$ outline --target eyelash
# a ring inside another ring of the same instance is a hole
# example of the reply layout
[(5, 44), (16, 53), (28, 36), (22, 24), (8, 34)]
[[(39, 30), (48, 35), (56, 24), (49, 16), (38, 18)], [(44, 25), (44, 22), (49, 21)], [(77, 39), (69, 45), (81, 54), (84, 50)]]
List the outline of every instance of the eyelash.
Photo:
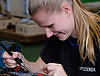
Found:
[(48, 26), (48, 28), (52, 28), (54, 24), (50, 24), (52, 25)]

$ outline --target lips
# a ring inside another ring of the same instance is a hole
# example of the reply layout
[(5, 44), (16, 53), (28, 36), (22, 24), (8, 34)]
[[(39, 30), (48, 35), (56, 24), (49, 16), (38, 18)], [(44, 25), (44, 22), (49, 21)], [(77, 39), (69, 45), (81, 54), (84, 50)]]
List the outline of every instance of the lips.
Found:
[(59, 37), (60, 37), (61, 32), (57, 32), (59, 33), (54, 33), (54, 36)]
[(54, 33), (53, 35), (55, 36), (59, 33)]

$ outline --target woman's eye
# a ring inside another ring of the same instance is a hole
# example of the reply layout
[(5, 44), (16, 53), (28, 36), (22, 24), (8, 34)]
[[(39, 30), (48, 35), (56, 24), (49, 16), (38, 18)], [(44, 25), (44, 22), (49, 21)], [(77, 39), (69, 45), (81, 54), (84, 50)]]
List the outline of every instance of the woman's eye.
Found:
[(48, 26), (48, 28), (52, 28), (54, 24), (52, 24)]

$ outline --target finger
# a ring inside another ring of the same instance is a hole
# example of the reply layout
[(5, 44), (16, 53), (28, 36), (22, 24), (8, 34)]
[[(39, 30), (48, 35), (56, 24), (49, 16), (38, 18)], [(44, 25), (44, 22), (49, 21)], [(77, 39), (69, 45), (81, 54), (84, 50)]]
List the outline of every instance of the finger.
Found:
[(50, 71), (55, 69), (61, 66), (60, 64), (54, 63), (48, 63), (47, 65), (47, 69)]
[(11, 57), (16, 58), (19, 56), (19, 52), (13, 52), (13, 56)]
[(59, 66), (57, 65), (61, 66), (61, 64), (55, 63), (48, 63), (47, 65), (55, 66)]
[(2, 57), (5, 59), (5, 58), (9, 58), (12, 59), (12, 57), (6, 52), (4, 52)]
[(9, 68), (14, 68), (18, 66), (16, 65), (11, 65), (5, 64), (5, 66)]
[(54, 71), (50, 71), (48, 74), (48, 76), (54, 76), (55, 72)]
[(17, 64), (15, 60), (13, 59), (6, 59), (2, 61), (7, 65), (16, 65)]
[(16, 61), (13, 59), (6, 59), (5, 58), (4, 63), (7, 63), (16, 64)]
[[(48, 74), (49, 72), (50, 74), (51, 75), (52, 72), (50, 71), (53, 71), (55, 68), (55, 63), (54, 65), (52, 64), (48, 64), (44, 66), (43, 71), (44, 73)], [(50, 72), (51, 72), (51, 73), (50, 73)]]
[(16, 62), (13, 60), (7, 59), (2, 62), (4, 62), (6, 67), (11, 68), (13, 68), (17, 66)]
[(9, 66), (16, 65), (17, 65), (14, 61), (10, 62), (4, 61), (5, 64)]
[(46, 64), (43, 68), (43, 72), (47, 74), (49, 73), (48, 68), (47, 70), (47, 66)]

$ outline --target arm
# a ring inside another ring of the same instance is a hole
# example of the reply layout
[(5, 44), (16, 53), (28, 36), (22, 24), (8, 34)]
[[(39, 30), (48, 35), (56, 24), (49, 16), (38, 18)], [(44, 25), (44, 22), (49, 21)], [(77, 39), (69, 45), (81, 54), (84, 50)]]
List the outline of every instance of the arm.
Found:
[(31, 62), (25, 59), (25, 58), (21, 53), (15, 52), (14, 51), (13, 56), (8, 55), (7, 51), (6, 53), (5, 51), (3, 55), (5, 65), (7, 66), (5, 67), (11, 68), (15, 68), (13, 67), (19, 66), (14, 60), (13, 58), (19, 57), (17, 58), (22, 59), (23, 62), (25, 66), (29, 69), (31, 69), (29, 70), (33, 73), (38, 72), (42, 70), (46, 73), (49, 75), (47, 76), (59, 76), (57, 75), (62, 76), (67, 76), (67, 75), (64, 70), (61, 64), (52, 63), (48, 63), (47, 66), (41, 58), (40, 56), (36, 62)]
[(19, 57), (17, 58), (22, 59), (23, 62), (25, 66), (29, 69), (30, 69), (30, 72), (37, 72), (43, 69), (43, 68), (45, 64), (42, 60), (40, 56), (39, 59), (35, 62), (31, 62), (25, 59), (25, 58), (22, 54), (18, 52), (14, 52), (13, 55), (13, 56), (8, 55), (8, 53), (6, 52), (4, 52), (3, 55), (4, 62), (6, 66), (6, 67), (11, 68), (15, 68), (13, 67), (19, 66), (14, 60), (13, 58)]
[(64, 70), (63, 66), (61, 64), (53, 63), (48, 63), (44, 68), (44, 72), (45, 70), (48, 75), (49, 76), (68, 76)]
[(25, 66), (29, 68), (31, 71), (32, 72), (37, 72), (41, 71), (46, 64), (45, 64), (41, 58), (40, 56), (36, 62), (30, 62), (25, 59), (24, 62), (25, 60)]

